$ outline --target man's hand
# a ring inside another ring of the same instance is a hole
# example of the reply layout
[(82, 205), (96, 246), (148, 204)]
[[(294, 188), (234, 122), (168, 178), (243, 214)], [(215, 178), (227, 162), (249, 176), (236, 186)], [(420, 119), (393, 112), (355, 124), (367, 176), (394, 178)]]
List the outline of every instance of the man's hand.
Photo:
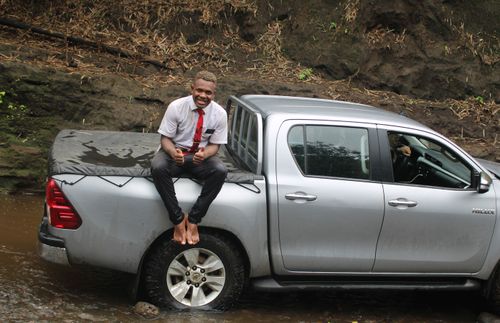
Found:
[(402, 146), (397, 149), (405, 156), (409, 157), (411, 154), (411, 148), (409, 146), (405, 145)]
[(193, 163), (196, 165), (198, 165), (202, 163), (205, 158), (205, 153), (204, 148), (201, 148), (194, 154), (193, 159)]
[(175, 162), (178, 166), (182, 166), (184, 163), (184, 156), (182, 152), (179, 148), (178, 148), (175, 149), (175, 153), (173, 157), (173, 158)]

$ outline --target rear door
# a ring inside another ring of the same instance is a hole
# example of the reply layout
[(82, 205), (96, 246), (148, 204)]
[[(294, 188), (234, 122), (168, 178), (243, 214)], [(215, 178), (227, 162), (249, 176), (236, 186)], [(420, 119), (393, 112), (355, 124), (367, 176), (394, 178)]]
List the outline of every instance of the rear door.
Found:
[[(471, 177), (474, 166), (467, 156), (439, 137), (427, 133), (395, 129), (387, 131), (380, 130), (381, 150), (389, 167), (393, 169), (394, 177), (391, 182), (384, 183), (385, 203), (385, 217), (378, 245), (374, 271), (378, 272), (459, 273), (470, 273), (478, 271), (484, 262), (492, 235), (495, 222), (495, 193), (492, 186), (489, 192), (479, 194), (471, 186)], [(411, 151), (410, 156), (401, 156), (402, 146), (408, 146)]]
[(373, 266), (377, 239), (381, 228), (384, 208), (382, 186), (380, 182), (374, 181), (373, 164), (376, 160), (378, 145), (376, 131), (372, 125), (335, 122), (318, 122), (290, 120), (282, 124), (277, 138), (276, 165), (278, 204), (279, 237), (284, 273), (303, 272), (369, 272)]

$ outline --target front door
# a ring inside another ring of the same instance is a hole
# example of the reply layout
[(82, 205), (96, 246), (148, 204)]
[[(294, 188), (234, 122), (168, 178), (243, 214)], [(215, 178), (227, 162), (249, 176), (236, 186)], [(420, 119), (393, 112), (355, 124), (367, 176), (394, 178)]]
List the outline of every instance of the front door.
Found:
[[(377, 248), (377, 254), (374, 271), (380, 272), (445, 273), (449, 272), (470, 273), (478, 271), (484, 262), (495, 223), (495, 194), (492, 187), (489, 192), (480, 194), (470, 187), (473, 167), (464, 155), (447, 143), (431, 136), (394, 131), (386, 133), (387, 143), (391, 143), (392, 157), (385, 156), (392, 159), (395, 177), (393, 182), (384, 184), (386, 209), (384, 222)], [(405, 151), (408, 156), (402, 156)]]

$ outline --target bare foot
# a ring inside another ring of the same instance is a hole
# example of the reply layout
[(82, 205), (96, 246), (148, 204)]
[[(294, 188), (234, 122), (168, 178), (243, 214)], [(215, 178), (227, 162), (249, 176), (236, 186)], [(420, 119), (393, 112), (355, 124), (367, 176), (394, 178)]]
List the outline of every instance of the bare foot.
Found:
[(185, 245), (187, 240), (186, 223), (187, 225), (187, 216), (185, 216), (183, 221), (180, 223), (174, 226), (174, 229), (173, 240), (183, 245)]
[(193, 245), (199, 242), (200, 241), (197, 224), (194, 224), (190, 223), (187, 219), (187, 243), (191, 245)]

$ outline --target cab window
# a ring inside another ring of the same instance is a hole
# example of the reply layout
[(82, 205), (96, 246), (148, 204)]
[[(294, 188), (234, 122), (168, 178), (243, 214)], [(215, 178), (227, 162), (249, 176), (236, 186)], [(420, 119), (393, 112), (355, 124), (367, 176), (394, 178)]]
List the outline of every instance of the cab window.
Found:
[(402, 183), (441, 187), (452, 188), (469, 188), (471, 184), (472, 172), (471, 168), (454, 152), (444, 145), (434, 140), (420, 136), (409, 134), (394, 132), (388, 132), (388, 139), (390, 147), (393, 172), (395, 182)]
[(307, 176), (321, 176), (360, 179), (370, 179), (370, 160), (368, 142), (368, 130), (363, 128), (357, 128), (334, 126), (310, 125), (293, 126), (288, 135), (288, 144), (291, 152), (298, 166), (303, 174)]

